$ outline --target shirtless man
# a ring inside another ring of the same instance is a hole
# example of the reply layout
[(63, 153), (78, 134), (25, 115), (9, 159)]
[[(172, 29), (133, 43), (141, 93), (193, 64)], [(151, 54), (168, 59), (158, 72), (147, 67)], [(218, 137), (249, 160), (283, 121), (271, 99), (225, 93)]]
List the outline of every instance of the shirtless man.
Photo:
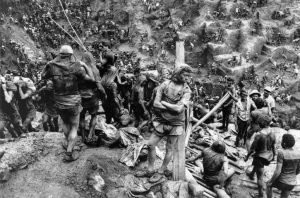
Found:
[(67, 140), (67, 151), (64, 159), (67, 161), (73, 161), (79, 158), (79, 153), (72, 150), (76, 142), (77, 138), (77, 132), (79, 124), (79, 119), (81, 108), (81, 97), (78, 88), (78, 82), (81, 80), (85, 80), (94, 82), (93, 72), (82, 62), (75, 61), (73, 57), (73, 49), (67, 45), (63, 45), (60, 50), (58, 57), (48, 63), (44, 69), (42, 76), (45, 79), (51, 79), (53, 83), (54, 95), (54, 105), (57, 109), (58, 113), (62, 119), (63, 123), (63, 129), (65, 136)]
[(291, 192), (297, 183), (297, 177), (300, 173), (300, 155), (298, 150), (293, 148), (295, 144), (295, 139), (293, 135), (288, 133), (283, 135), (281, 143), (282, 149), (278, 150), (277, 161), (277, 165), (272, 177), (267, 183), (267, 196), (268, 198), (272, 198), (273, 197), (272, 188), (274, 187), (280, 190), (281, 190), (281, 194), (280, 198), (288, 198)]
[[(3, 77), (0, 76), (0, 129), (0, 139), (4, 139), (5, 137), (4, 131), (5, 127), (6, 127), (14, 139), (15, 138), (22, 136), (20, 137), (27, 137), (23, 134), (21, 117), (17, 108), (17, 107), (14, 94), (15, 93), (17, 92), (17, 88), (14, 83), (10, 79), (8, 80)], [(13, 128), (12, 129), (11, 124), (13, 124)]]
[(233, 168), (229, 168), (229, 161), (227, 157), (225, 156), (226, 146), (223, 142), (219, 141), (215, 141), (211, 146), (211, 147), (204, 150), (195, 156), (187, 160), (187, 162), (195, 162), (195, 161), (200, 158), (204, 158), (202, 164), (204, 164), (199, 166), (204, 168), (203, 169), (203, 178), (208, 185), (211, 186), (216, 193), (218, 198), (229, 198), (229, 196), (226, 192), (224, 188), (226, 182), (234, 173), (235, 172)]
[(146, 80), (146, 76), (142, 75), (140, 75), (136, 83), (133, 87), (132, 92), (132, 102), (131, 106), (134, 114), (135, 119), (135, 123), (134, 126), (137, 127), (139, 126), (140, 122), (143, 118), (145, 120), (149, 119), (150, 116), (148, 110), (146, 109), (144, 97), (144, 85), (147, 79)]
[(15, 76), (14, 80), (18, 88), (18, 94), (17, 94), (19, 110), (22, 119), (23, 125), (23, 131), (26, 132), (30, 131), (34, 131), (32, 126), (31, 123), (32, 122), (36, 115), (36, 111), (35, 107), (33, 103), (32, 96), (36, 89), (33, 82), (28, 78), (24, 78), (19, 76)]
[[(167, 174), (167, 167), (169, 163), (172, 158), (174, 148), (179, 136), (184, 132), (185, 114), (185, 110), (188, 106), (191, 95), (191, 91), (187, 83), (191, 70), (189, 66), (185, 65), (178, 68), (172, 76), (171, 80), (167, 80), (160, 85), (157, 90), (156, 95), (154, 102), (154, 108), (161, 110), (155, 116), (153, 120), (153, 124), (155, 131), (152, 133), (150, 138), (147, 143), (149, 148), (148, 157), (148, 170), (144, 171), (140, 171), (136, 173), (136, 176), (141, 177), (151, 177), (150, 180), (154, 182), (159, 180), (163, 174)], [(160, 141), (164, 136), (167, 136), (166, 154), (161, 167), (157, 172), (154, 169), (154, 164), (156, 157), (156, 150), (155, 148)]]
[(246, 155), (245, 161), (247, 161), (252, 154), (253, 156), (253, 160), (252, 164), (253, 166), (253, 170), (249, 173), (247, 173), (248, 177), (252, 180), (254, 180), (254, 176), (256, 173), (257, 177), (258, 193), (258, 197), (264, 197), (263, 186), (264, 166), (269, 166), (270, 162), (274, 160), (275, 154), (275, 147), (276, 139), (275, 134), (270, 127), (270, 125), (271, 119), (267, 118), (263, 119), (260, 119), (258, 124), (261, 129), (255, 136), (254, 139), (247, 156)]

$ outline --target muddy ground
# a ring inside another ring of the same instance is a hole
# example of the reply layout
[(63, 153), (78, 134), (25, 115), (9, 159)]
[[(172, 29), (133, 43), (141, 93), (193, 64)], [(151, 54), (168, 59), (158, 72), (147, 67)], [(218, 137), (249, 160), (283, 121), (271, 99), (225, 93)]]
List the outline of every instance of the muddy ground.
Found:
[[(0, 198), (75, 198), (79, 197), (88, 198), (96, 197), (117, 198), (123, 198), (131, 197), (127, 194), (130, 190), (139, 188), (147, 183), (146, 179), (138, 179), (133, 176), (135, 170), (146, 166), (145, 162), (140, 163), (137, 168), (131, 169), (120, 163), (118, 161), (123, 149), (102, 147), (96, 148), (88, 148), (86, 145), (78, 143), (77, 148), (81, 149), (80, 157), (77, 161), (69, 163), (64, 163), (63, 158), (64, 150), (62, 146), (63, 138), (63, 133), (49, 133), (42, 132), (30, 134), (28, 138), (19, 140), (15, 142), (4, 143), (0, 145), (0, 151), (6, 151), (0, 162), (0, 177), (8, 179), (0, 184)], [(245, 175), (235, 175), (231, 183), (227, 188), (228, 192), (235, 198), (250, 198), (256, 191), (256, 184), (248, 181)], [(161, 185), (150, 188), (155, 196), (145, 195), (141, 197), (163, 197)], [(105, 183), (103, 188), (96, 185), (101, 183), (101, 177)], [(6, 173), (8, 177), (1, 177)], [(160, 159), (157, 166), (161, 163)]]

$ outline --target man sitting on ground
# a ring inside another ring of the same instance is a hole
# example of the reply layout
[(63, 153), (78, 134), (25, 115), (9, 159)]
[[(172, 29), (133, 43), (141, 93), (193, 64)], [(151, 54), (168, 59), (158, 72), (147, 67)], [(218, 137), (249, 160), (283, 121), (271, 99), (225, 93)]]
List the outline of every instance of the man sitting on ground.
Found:
[(226, 193), (224, 188), (225, 184), (225, 183), (234, 173), (235, 172), (233, 168), (229, 168), (228, 165), (228, 158), (225, 156), (226, 146), (223, 142), (219, 141), (215, 141), (210, 148), (205, 149), (204, 151), (192, 158), (187, 160), (187, 162), (192, 162), (202, 157), (203, 157), (203, 178), (214, 190), (219, 198), (229, 198), (230, 196)]

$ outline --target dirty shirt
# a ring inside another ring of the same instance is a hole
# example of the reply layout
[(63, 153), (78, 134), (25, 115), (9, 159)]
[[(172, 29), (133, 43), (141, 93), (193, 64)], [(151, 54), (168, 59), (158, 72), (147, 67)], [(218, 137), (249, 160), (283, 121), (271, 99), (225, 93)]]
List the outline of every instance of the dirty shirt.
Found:
[[(181, 86), (183, 87), (179, 91), (172, 86), (172, 81), (167, 80), (160, 85), (157, 90), (156, 97), (158, 97), (159, 102), (160, 101), (165, 101), (172, 104), (184, 104), (185, 107), (188, 107), (189, 102), (191, 95), (191, 91), (189, 87), (186, 83)], [(180, 126), (184, 125), (185, 119), (185, 111), (183, 111), (179, 113), (170, 111), (171, 110), (161, 110), (154, 120), (164, 124), (167, 124), (173, 126)]]
[(282, 167), (281, 172), (278, 179), (279, 182), (290, 185), (297, 185), (297, 181), (296, 177), (297, 173), (297, 169), (299, 172), (300, 168), (300, 152), (292, 149), (285, 149), (283, 150), (279, 150), (278, 153), (277, 159), (277, 163), (282, 163)]
[(55, 107), (62, 109), (66, 109), (71, 108), (75, 106), (79, 106), (81, 103), (81, 97), (79, 91), (79, 81), (85, 77), (85, 71), (81, 67), (80, 62), (71, 61), (69, 62), (62, 62), (58, 56), (57, 58), (47, 64), (43, 76), (46, 80), (50, 78), (53, 82), (53, 92), (54, 90), (53, 98)]

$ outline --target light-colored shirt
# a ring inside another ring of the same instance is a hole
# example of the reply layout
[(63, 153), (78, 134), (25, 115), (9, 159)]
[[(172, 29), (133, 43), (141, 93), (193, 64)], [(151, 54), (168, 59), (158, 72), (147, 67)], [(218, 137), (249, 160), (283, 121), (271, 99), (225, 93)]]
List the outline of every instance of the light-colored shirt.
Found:
[(297, 183), (296, 174), (297, 176), (297, 170), (299, 170), (300, 168), (300, 154), (297, 150), (289, 149), (278, 150), (277, 163), (282, 163), (282, 167), (281, 172), (279, 176), (278, 181), (279, 181), (285, 184), (292, 185), (296, 185)]
[(246, 106), (244, 106), (242, 101), (241, 100), (240, 98), (236, 104), (237, 115), (240, 119), (244, 121), (248, 121), (250, 118), (250, 111), (252, 106), (255, 110), (256, 109), (256, 105), (255, 104), (252, 100), (253, 99), (247, 98), (248, 99), (244, 102), (246, 102)]
[(267, 103), (270, 108), (275, 108), (275, 100), (270, 94), (267, 99), (266, 97), (265, 99)]

